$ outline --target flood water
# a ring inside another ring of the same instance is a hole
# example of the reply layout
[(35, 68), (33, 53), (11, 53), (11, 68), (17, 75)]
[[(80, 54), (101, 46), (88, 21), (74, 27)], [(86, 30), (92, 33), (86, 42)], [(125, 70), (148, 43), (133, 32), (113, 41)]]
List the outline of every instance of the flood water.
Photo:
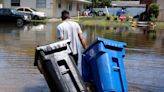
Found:
[(125, 42), (129, 45), (126, 48), (126, 55), (124, 61), (125, 68), (126, 72), (126, 75), (129, 87), (129, 92), (164, 92), (164, 45), (164, 30), (152, 30), (148, 28), (142, 28), (122, 27), (107, 27), (103, 28), (95, 26), (95, 27), (83, 27), (85, 36), (87, 39), (87, 44), (92, 43), (93, 40), (98, 37), (102, 37), (108, 39), (124, 42)]
[[(56, 38), (56, 29), (57, 23), (35, 24), (29, 24), (22, 27), (18, 27), (13, 24), (2, 24), (1, 22), (0, 27), (0, 88), (1, 92), (50, 92), (46, 82), (43, 77), (35, 66), (33, 66), (34, 58), (34, 50), (37, 45), (42, 45), (50, 43), (57, 41)], [(94, 26), (90, 27), (80, 25), (82, 26), (83, 34), (86, 40), (88, 45), (92, 43), (97, 37), (102, 37), (107, 39), (125, 42), (129, 45), (126, 48), (126, 55), (124, 59), (124, 62), (129, 89), (129, 92), (164, 92), (164, 30), (149, 30), (149, 28), (142, 28), (120, 27), (100, 27)]]

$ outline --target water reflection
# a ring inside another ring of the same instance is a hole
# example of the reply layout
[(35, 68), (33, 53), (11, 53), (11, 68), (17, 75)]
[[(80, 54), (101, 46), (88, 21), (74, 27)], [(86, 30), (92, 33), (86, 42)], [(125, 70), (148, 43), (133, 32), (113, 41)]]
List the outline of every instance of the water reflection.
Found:
[[(149, 30), (149, 28), (139, 28), (123, 27), (85, 27), (87, 26), (83, 27), (84, 33), (88, 35), (84, 36), (86, 37), (87, 41), (88, 44), (92, 43), (97, 37), (101, 37), (109, 39), (118, 41), (122, 41), (128, 43), (128, 48), (146, 49), (151, 49), (156, 50), (157, 48), (161, 50), (160, 51), (161, 54), (164, 53), (162, 49), (163, 44), (162, 44), (164, 37), (162, 34), (164, 34), (162, 31), (158, 30), (159, 31), (153, 30)], [(157, 45), (154, 44), (156, 43)], [(153, 46), (155, 45), (156, 47)], [(158, 51), (159, 53), (159, 50)]]
[(19, 27), (14, 24), (0, 24), (0, 46), (4, 46), (5, 48), (8, 47), (13, 48), (14, 51), (16, 49), (14, 49), (15, 47), (21, 49), (21, 51), (25, 51), (25, 50), (27, 51), (29, 55), (33, 55), (34, 54), (30, 52), (38, 45), (40, 45), (50, 43), (55, 41), (56, 39), (56, 34), (55, 36), (56, 32), (54, 26), (56, 26), (56, 24), (50, 24), (52, 23), (46, 24), (42, 24), (40, 23), (38, 24), (34, 23), (36, 24), (31, 24), (25, 25), (21, 27)]
[(19, 31), (43, 31), (44, 29), (45, 24), (43, 23), (30, 23), (23, 26), (18, 26), (14, 23), (0, 23), (0, 32), (6, 32)]
[(95, 27), (97, 26), (91, 27), (83, 26), (84, 33), (88, 44), (90, 44), (98, 37), (102, 37), (104, 38), (113, 40), (126, 42), (128, 45), (126, 48), (125, 66), (128, 83), (130, 92), (163, 92), (164, 90), (164, 83), (163, 85), (164, 79), (164, 71), (163, 73), (164, 67), (163, 68), (164, 62), (164, 36), (164, 30), (152, 30), (148, 28), (144, 27), (137, 28), (125, 27)]
[(23, 32), (24, 31), (44, 31), (45, 27), (44, 29), (45, 25), (46, 24), (40, 23), (35, 23), (33, 24), (32, 22), (31, 24), (24, 26)]
[(55, 34), (55, 32), (53, 28), (52, 30), (52, 26), (56, 24), (30, 24), (19, 27), (14, 24), (7, 23), (5, 24), (0, 24), (0, 82), (0, 87), (1, 91), (6, 92), (8, 92), (12, 90), (12, 92), (39, 92), (43, 91), (46, 92), (50, 92), (45, 80), (38, 70), (33, 66), (34, 56), (34, 50), (37, 45), (46, 43), (54, 40), (56, 38), (51, 34)]

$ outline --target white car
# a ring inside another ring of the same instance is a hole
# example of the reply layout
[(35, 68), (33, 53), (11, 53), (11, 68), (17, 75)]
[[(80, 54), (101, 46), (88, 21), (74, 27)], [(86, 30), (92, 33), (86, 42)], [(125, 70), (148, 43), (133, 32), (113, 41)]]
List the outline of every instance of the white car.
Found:
[(44, 12), (38, 11), (32, 8), (28, 7), (20, 7), (16, 9), (18, 10), (16, 11), (24, 13), (29, 14), (31, 15), (32, 19), (42, 19), (46, 18), (46, 16)]

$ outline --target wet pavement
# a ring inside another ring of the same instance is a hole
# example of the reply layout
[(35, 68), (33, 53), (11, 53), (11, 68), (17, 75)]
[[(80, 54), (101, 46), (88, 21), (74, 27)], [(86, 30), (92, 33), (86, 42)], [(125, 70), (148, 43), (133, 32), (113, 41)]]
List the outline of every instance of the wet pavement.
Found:
[[(33, 64), (34, 60), (34, 51), (36, 46), (51, 43), (56, 41), (56, 24), (50, 23), (45, 24), (32, 24), (26, 25), (22, 27), (18, 27), (14, 24), (0, 24), (0, 92), (50, 92), (46, 82), (43, 76)], [(128, 45), (126, 48), (126, 55), (124, 61), (126, 71), (126, 75), (129, 87), (129, 92), (164, 92), (164, 53), (164, 30), (147, 30), (147, 28), (140, 28), (116, 27), (106, 27), (102, 28), (98, 27), (92, 27), (82, 26), (84, 36), (87, 42), (87, 44), (91, 44), (97, 37), (101, 37), (113, 40), (122, 41), (127, 43)]]

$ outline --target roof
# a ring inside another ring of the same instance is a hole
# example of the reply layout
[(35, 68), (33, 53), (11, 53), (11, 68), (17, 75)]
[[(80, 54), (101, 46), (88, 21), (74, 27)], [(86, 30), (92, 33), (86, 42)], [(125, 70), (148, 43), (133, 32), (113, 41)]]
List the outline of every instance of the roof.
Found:
[(138, 1), (113, 1), (111, 2), (112, 6), (118, 6), (123, 7), (121, 6), (126, 6), (129, 7), (127, 6), (136, 7), (145, 7), (147, 5), (143, 4), (139, 4), (141, 3)]
[(140, 0), (140, 4), (150, 4), (155, 0)]
[(3, 0), (0, 0), (0, 4), (3, 3)]
[(76, 1), (86, 3), (92, 3), (92, 2), (85, 0), (73, 0), (71, 1)]

